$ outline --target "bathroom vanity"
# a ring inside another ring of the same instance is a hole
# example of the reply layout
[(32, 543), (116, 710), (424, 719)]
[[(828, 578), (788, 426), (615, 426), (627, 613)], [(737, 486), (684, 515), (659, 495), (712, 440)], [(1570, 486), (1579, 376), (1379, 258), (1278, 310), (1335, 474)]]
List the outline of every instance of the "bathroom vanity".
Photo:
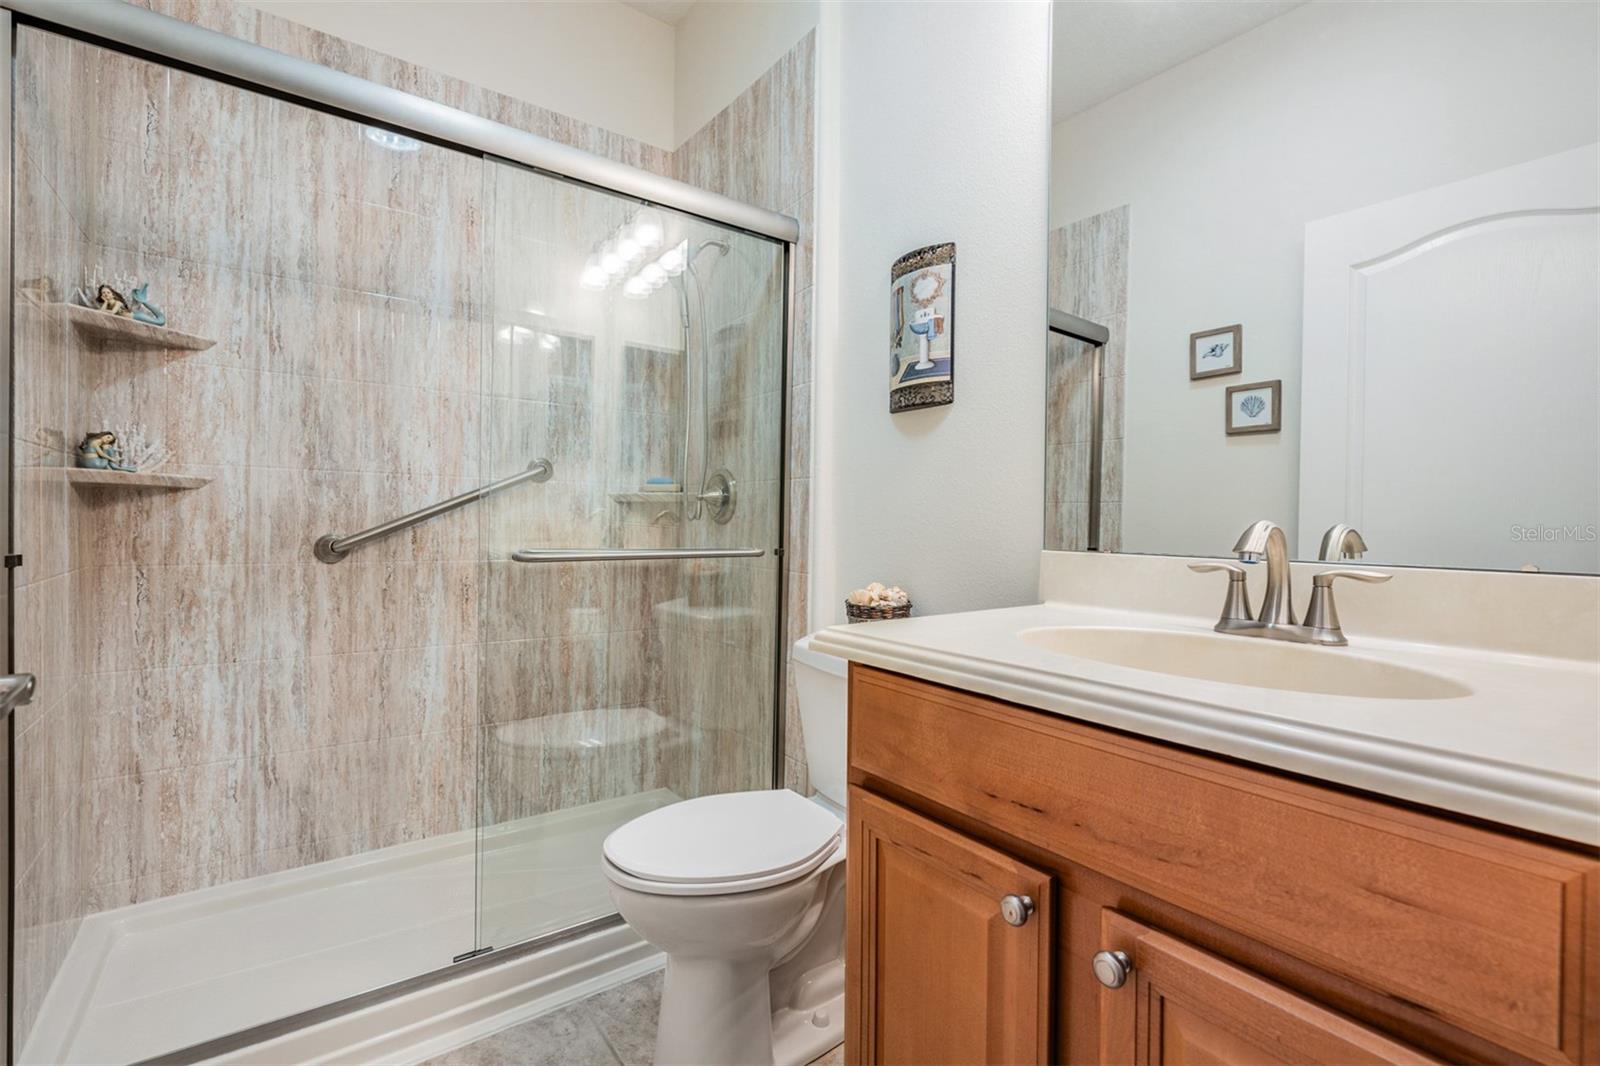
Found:
[[(1384, 664), (1458, 687), (1433, 689), (1412, 679), (1379, 695), (1293, 690), (1294, 659), (1274, 689), (1096, 661), (1098, 645), (1057, 652), (1037, 634), (1076, 629), (1210, 640), (1206, 619), (1064, 603), (832, 629), (816, 644), (850, 659), (848, 1062), (1593, 1062), (1600, 1058), (1600, 890), (1592, 664), (1363, 637), (1361, 624), (1382, 628), (1368, 598), (1349, 595), (1350, 648), (1290, 650), (1350, 664), (1352, 677)], [(1127, 558), (1070, 555), (1077, 569), (1134, 566)], [(1140, 585), (1106, 581), (1137, 607)], [(1410, 570), (1414, 593), (1434, 579)], [(1520, 685), (1536, 705), (1509, 701)]]

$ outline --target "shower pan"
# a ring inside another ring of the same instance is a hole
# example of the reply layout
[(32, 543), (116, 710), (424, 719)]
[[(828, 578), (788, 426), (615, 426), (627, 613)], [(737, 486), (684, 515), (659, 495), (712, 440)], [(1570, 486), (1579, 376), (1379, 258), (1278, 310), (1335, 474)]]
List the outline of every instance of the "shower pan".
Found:
[[(13, 714), (10, 1024), (12, 1062), (98, 1062), (196, 1058), (290, 1030), (379, 996), (620, 927), (600, 872), (600, 842), (611, 829), (653, 806), (707, 793), (774, 786), (781, 761), (783, 483), (788, 277), (794, 222), (132, 7), (9, 0), (11, 264), (8, 604), (12, 670), (37, 675), (35, 698)], [(100, 285), (145, 291), (167, 322), (144, 324), (95, 308)], [(135, 471), (79, 469), (78, 444), (90, 432), (114, 433)]]

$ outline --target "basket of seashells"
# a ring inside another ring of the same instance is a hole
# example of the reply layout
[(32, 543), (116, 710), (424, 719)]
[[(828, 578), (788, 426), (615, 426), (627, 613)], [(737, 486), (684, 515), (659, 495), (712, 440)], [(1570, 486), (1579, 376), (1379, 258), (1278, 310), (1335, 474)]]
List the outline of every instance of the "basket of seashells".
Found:
[(850, 623), (910, 617), (912, 605), (907, 593), (899, 586), (887, 587), (880, 583), (874, 582), (863, 588), (852, 591), (846, 599), (847, 618)]

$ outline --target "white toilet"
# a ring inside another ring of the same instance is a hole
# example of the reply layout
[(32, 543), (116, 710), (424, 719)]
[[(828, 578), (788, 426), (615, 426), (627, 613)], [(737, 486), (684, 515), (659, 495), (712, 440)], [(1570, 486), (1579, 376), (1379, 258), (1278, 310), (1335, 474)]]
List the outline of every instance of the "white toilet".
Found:
[(604, 868), (616, 907), (636, 932), (668, 955), (655, 1054), (657, 1066), (752, 1066), (803, 1066), (843, 1041), (845, 840), (842, 819), (846, 788), (846, 662), (810, 649), (808, 636), (795, 644), (792, 658), (813, 795), (810, 799), (785, 789), (706, 796), (675, 803), (640, 816), (614, 831), (603, 844)]

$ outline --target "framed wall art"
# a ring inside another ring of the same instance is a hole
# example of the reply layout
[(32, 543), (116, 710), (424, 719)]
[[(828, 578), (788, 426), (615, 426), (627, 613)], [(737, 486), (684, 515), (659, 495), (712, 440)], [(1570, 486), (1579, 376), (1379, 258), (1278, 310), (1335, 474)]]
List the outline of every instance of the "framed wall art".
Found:
[(1190, 380), (1196, 380), (1242, 373), (1242, 325), (1236, 325), (1193, 333), (1190, 337)]
[(891, 312), (890, 413), (894, 413), (954, 403), (953, 313), (955, 244), (946, 243), (925, 247), (899, 257), (891, 267)]
[(1281, 425), (1281, 379), (1228, 387), (1226, 391), (1226, 435), (1279, 432)]

